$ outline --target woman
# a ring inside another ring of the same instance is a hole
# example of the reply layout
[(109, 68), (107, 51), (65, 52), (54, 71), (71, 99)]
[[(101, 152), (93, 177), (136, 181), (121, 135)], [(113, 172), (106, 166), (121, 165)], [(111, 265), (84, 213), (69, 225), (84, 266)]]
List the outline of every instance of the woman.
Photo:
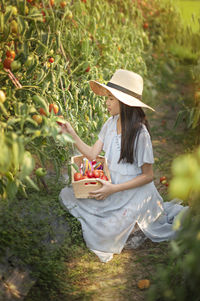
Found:
[(149, 130), (149, 126), (142, 108), (154, 109), (142, 102), (143, 80), (141, 76), (133, 72), (121, 69), (116, 71), (109, 83), (105, 85), (95, 81), (91, 81), (90, 86), (96, 95), (107, 96), (106, 104), (109, 112), (112, 116), (106, 122), (102, 128), (97, 141), (93, 146), (86, 145), (79, 137), (68, 122), (63, 126), (63, 130), (71, 134), (75, 141), (75, 145), (84, 156), (91, 160), (95, 159), (104, 149), (111, 177), (112, 183), (97, 179), (102, 183), (102, 187), (90, 194), (92, 198), (88, 199), (75, 199), (72, 188), (67, 187), (62, 190), (60, 194), (60, 199), (62, 203), (81, 223), (84, 238), (89, 249), (95, 253), (103, 263), (112, 259), (114, 253), (120, 253), (124, 247), (130, 235), (137, 225), (145, 235), (153, 241), (161, 241), (171, 239), (176, 235), (172, 228), (172, 222), (177, 214), (184, 209), (181, 205), (170, 203), (164, 203), (153, 182), (153, 169), (152, 165), (154, 162), (152, 146)]

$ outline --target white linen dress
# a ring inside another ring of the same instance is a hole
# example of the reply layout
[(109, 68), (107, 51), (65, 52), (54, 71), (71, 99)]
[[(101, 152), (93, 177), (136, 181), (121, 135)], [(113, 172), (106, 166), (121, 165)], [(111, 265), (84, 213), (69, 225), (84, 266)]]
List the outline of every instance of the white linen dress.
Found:
[[(172, 202), (164, 202), (152, 180), (152, 182), (139, 187), (115, 193), (109, 196), (105, 200), (87, 199), (77, 199), (75, 198), (71, 187), (66, 187), (61, 190), (59, 198), (63, 206), (74, 216), (80, 221), (82, 228), (84, 239), (88, 248), (96, 254), (102, 262), (106, 262), (112, 259), (114, 253), (119, 254), (123, 248), (136, 223), (145, 235), (145, 236), (155, 242), (173, 239), (176, 233), (172, 228), (172, 223), (176, 215), (185, 208), (179, 204)], [(122, 183), (130, 180), (142, 173), (141, 166), (145, 163), (154, 164), (152, 145), (149, 133), (144, 124), (138, 137), (137, 148), (135, 147), (134, 164), (118, 162), (120, 154), (121, 140), (121, 134), (117, 135), (117, 121), (120, 115), (116, 115), (107, 120), (102, 129), (99, 135), (99, 139), (103, 142), (103, 148), (110, 172), (112, 183), (115, 184)]]

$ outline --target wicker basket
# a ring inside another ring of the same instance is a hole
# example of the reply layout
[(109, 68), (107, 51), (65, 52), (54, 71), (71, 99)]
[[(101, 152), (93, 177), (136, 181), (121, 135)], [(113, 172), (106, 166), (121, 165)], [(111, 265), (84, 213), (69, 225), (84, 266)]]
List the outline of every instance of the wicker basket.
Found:
[[(72, 165), (71, 171), (72, 181), (72, 185), (74, 192), (75, 197), (78, 198), (91, 198), (88, 193), (96, 190), (98, 189), (103, 185), (99, 182), (94, 180), (96, 179), (95, 178), (91, 178), (85, 179), (78, 181), (74, 181), (74, 174), (76, 171)], [(111, 183), (111, 179), (109, 170), (107, 164), (107, 160), (105, 157), (101, 156), (97, 156), (96, 161), (101, 162), (103, 166), (104, 173), (107, 177), (109, 182)], [(84, 156), (83, 155), (79, 155), (77, 156), (73, 156), (71, 159), (71, 163), (75, 163), (79, 168), (84, 158)]]

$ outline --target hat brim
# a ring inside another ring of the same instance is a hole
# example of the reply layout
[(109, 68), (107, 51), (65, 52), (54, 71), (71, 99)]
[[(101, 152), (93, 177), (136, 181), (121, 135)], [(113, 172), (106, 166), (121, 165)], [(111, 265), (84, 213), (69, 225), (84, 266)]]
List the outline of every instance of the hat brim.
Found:
[(107, 96), (107, 93), (108, 91), (115, 97), (120, 101), (129, 106), (136, 107), (142, 107), (152, 109), (150, 110), (155, 111), (153, 108), (147, 105), (138, 99), (130, 95), (113, 88), (110, 87), (100, 83), (96, 81), (91, 80), (89, 83), (91, 88), (94, 93), (100, 96)]

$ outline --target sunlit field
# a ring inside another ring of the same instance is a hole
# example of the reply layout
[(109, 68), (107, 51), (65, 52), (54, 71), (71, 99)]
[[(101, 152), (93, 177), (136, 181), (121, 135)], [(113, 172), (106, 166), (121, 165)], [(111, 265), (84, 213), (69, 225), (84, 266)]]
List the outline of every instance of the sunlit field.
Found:
[(178, 6), (183, 17), (184, 25), (186, 26), (190, 26), (194, 32), (200, 31), (199, 30), (200, 22), (199, 24), (200, 16), (200, 1), (196, 0), (184, 1), (186, 0), (176, 0)]

